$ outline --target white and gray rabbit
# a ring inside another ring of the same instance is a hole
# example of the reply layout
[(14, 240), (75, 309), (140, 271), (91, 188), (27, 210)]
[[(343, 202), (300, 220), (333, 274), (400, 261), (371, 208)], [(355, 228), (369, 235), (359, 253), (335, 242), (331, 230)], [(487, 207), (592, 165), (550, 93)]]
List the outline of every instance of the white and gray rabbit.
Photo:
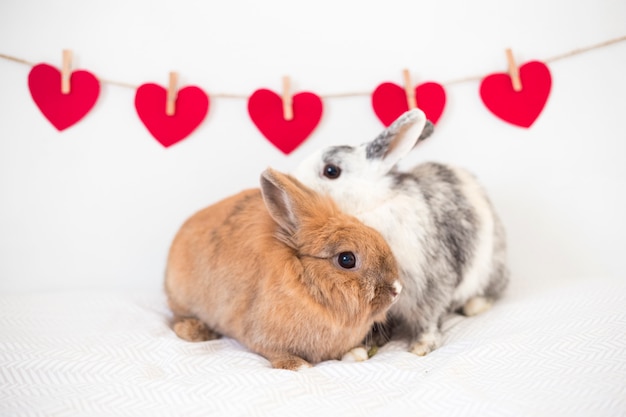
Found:
[(423, 163), (406, 172), (398, 171), (397, 163), (410, 152), (418, 142), (432, 134), (433, 127), (420, 109), (407, 111), (372, 141), (358, 146), (333, 146), (318, 151), (302, 161), (293, 173), (296, 178), (316, 191), (329, 194), (342, 209), (380, 232), (388, 242), (397, 261), (404, 284), (403, 293), (389, 311), (389, 318), (394, 327), (394, 335), (409, 341), (411, 351), (418, 355), (425, 355), (438, 347), (441, 340), (440, 326), (445, 315), (452, 311), (459, 311), (468, 316), (477, 314), (491, 307), (493, 301), (500, 297), (509, 282), (509, 273), (506, 261), (506, 245), (504, 228), (484, 190), (474, 177), (464, 169), (438, 163)]

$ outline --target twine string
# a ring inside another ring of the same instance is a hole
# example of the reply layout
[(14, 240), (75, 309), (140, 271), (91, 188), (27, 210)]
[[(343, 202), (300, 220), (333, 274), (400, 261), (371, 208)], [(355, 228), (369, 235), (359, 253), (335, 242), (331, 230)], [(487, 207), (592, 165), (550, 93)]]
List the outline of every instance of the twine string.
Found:
[[(626, 41), (626, 35), (625, 35), (591, 45), (579, 48), (557, 55), (544, 59), (543, 63), (552, 63), (594, 50), (602, 48), (618, 43)], [(343, 92), (341, 93), (334, 93), (319, 95), (324, 99), (346, 98), (372, 95), (371, 92)], [(483, 74), (458, 78), (440, 83), (445, 86), (450, 86), (463, 83), (479, 81), (485, 77)], [(106, 84), (131, 89), (138, 89), (136, 85), (120, 81), (112, 80), (104, 78), (99, 78), (100, 82)], [(230, 93), (212, 93), (210, 97), (225, 99), (248, 99), (249, 95)], [(0, 58), (33, 67), (37, 64), (22, 58), (0, 53)]]

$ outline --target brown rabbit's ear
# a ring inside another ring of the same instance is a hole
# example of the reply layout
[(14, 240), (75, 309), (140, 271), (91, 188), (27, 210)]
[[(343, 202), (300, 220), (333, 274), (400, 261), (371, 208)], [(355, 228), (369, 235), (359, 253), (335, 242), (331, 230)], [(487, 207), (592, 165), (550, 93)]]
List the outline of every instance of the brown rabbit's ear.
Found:
[(262, 194), (265, 204), (271, 216), (283, 230), (286, 237), (293, 236), (300, 226), (300, 215), (309, 196), (310, 191), (295, 179), (272, 169), (268, 168), (262, 173), (260, 181)]

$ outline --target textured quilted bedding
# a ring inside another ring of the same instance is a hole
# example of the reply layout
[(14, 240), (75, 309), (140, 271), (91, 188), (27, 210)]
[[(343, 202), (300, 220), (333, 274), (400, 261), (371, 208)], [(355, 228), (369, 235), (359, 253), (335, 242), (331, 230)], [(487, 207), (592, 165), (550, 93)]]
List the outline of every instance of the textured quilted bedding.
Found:
[(491, 310), (474, 318), (451, 316), (445, 323), (444, 346), (422, 359), (406, 352), (402, 344), (395, 342), (384, 347), (369, 362), (357, 363), (329, 361), (298, 373), (271, 369), (267, 361), (230, 339), (193, 344), (177, 339), (168, 326), (169, 315), (163, 294), (81, 291), (0, 295), (0, 416), (204, 416), (209, 415), (340, 416), (615, 416), (626, 415), (626, 281), (591, 279), (511, 292)]

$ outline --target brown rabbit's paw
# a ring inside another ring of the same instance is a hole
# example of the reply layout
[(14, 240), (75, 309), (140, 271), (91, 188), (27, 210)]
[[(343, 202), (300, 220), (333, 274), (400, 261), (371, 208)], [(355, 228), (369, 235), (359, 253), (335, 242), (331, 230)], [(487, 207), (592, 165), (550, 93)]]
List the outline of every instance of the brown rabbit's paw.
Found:
[(468, 300), (462, 308), (462, 311), (464, 315), (469, 317), (477, 315), (482, 313), (490, 309), (493, 304), (493, 300), (482, 296), (478, 296), (472, 298)]
[(419, 356), (424, 356), (436, 349), (440, 343), (440, 337), (438, 333), (433, 332), (429, 333), (423, 333), (416, 342), (412, 343), (409, 350), (413, 353)]
[(270, 359), (271, 364), (274, 368), (294, 371), (298, 371), (304, 369), (311, 368), (312, 366), (310, 363), (301, 358), (296, 356), (289, 355)]
[(194, 342), (198, 342), (216, 339), (220, 336), (208, 328), (204, 323), (197, 319), (193, 318), (185, 318), (175, 323), (173, 327), (174, 331), (178, 337), (187, 341)]
[(342, 361), (353, 362), (361, 362), (367, 360), (369, 357), (368, 352), (365, 347), (359, 346), (352, 349), (343, 355)]

